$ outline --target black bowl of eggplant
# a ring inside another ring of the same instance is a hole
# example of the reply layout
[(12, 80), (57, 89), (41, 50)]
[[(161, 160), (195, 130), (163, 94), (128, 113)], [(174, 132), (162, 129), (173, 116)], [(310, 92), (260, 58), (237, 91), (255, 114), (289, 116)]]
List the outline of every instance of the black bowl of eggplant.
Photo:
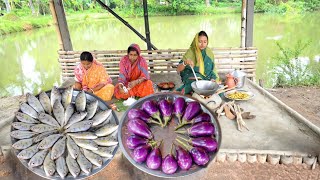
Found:
[(140, 99), (128, 108), (122, 117), (119, 126), (118, 138), (120, 147), (125, 156), (134, 166), (143, 171), (154, 176), (168, 178), (187, 176), (200, 170), (207, 167), (217, 154), (221, 144), (221, 130), (220, 125), (215, 116), (207, 107), (196, 100), (191, 98), (173, 93), (158, 93)]

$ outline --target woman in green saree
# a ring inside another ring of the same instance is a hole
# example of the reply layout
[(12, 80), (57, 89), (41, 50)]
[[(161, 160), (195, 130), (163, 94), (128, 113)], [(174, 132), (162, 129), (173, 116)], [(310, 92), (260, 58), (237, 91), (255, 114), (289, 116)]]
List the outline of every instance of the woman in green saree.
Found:
[(190, 46), (180, 62), (177, 68), (177, 72), (180, 73), (181, 78), (183, 85), (176, 90), (181, 92), (183, 94), (190, 94), (193, 92), (191, 84), (195, 79), (191, 68), (193, 68), (198, 78), (204, 80), (219, 81), (219, 79), (214, 61), (214, 55), (211, 49), (207, 47), (208, 43), (208, 37), (205, 31), (201, 31), (197, 33)]

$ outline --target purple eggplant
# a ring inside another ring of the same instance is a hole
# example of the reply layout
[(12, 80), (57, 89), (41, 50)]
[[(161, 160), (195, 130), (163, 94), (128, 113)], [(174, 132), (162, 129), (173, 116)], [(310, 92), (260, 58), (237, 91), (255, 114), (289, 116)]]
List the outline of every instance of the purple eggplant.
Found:
[(188, 151), (185, 150), (185, 149), (178, 145), (176, 145), (176, 156), (177, 162), (179, 166), (182, 170), (189, 170), (191, 168), (192, 164), (193, 163), (192, 158)]
[(133, 150), (133, 158), (136, 162), (141, 163), (145, 162), (151, 149), (151, 145), (147, 144), (148, 145), (143, 145), (139, 146)]
[(162, 157), (161, 152), (159, 148), (159, 147), (161, 143), (153, 149), (152, 150), (149, 154), (147, 158), (146, 163), (148, 168), (151, 169), (155, 170), (160, 168), (162, 161)]
[(140, 119), (147, 123), (153, 123), (161, 125), (159, 122), (153, 120), (151, 116), (144, 111), (140, 109), (132, 109), (130, 110), (129, 110), (128, 114), (128, 118), (131, 119), (139, 118)]
[(214, 134), (215, 133), (215, 129), (213, 124), (210, 122), (201, 122), (192, 126), (186, 130), (177, 130), (174, 132), (182, 134), (188, 134), (189, 136), (196, 137), (210, 136)]
[(164, 172), (166, 174), (172, 174), (176, 172), (178, 168), (178, 164), (175, 158), (172, 154), (172, 150), (173, 146), (171, 148), (171, 153), (169, 154), (163, 159), (162, 164), (162, 172)]
[(201, 147), (207, 151), (208, 152), (214, 152), (217, 148), (218, 144), (216, 140), (214, 138), (207, 136), (209, 137), (204, 137), (192, 138), (186, 139), (182, 137), (179, 136), (177, 137), (185, 141), (186, 141), (191, 145), (195, 147)]
[(153, 135), (150, 129), (147, 124), (143, 121), (139, 119), (135, 118), (137, 119), (133, 119), (129, 120), (128, 124), (127, 125), (128, 131), (134, 134), (148, 139), (152, 139), (153, 137)]
[(132, 135), (128, 137), (126, 141), (126, 144), (129, 149), (134, 149), (139, 146), (141, 145), (145, 145), (148, 144), (149, 140), (138, 136), (136, 135)]
[(149, 101), (145, 101), (142, 105), (142, 108), (141, 109), (143, 110), (153, 118), (158, 120), (159, 122), (159, 123), (163, 124), (162, 123), (160, 116), (160, 111), (159, 111), (157, 103), (151, 100), (147, 100)]
[(176, 128), (177, 129), (178, 129), (187, 124), (194, 118), (199, 114), (202, 112), (201, 106), (199, 102), (195, 101), (191, 102), (189, 102), (186, 108), (181, 122)]
[(179, 120), (179, 124), (181, 124), (181, 117), (182, 117), (185, 110), (186, 104), (185, 99), (181, 97), (180, 97), (176, 99), (174, 103), (174, 113), (178, 119)]
[(175, 140), (178, 142), (186, 148), (187, 148), (191, 155), (193, 160), (197, 165), (202, 166), (206, 165), (209, 162), (210, 158), (210, 157), (207, 152), (203, 148), (199, 147), (193, 147), (184, 143), (178, 139)]
[(160, 101), (159, 104), (159, 108), (161, 113), (164, 120), (164, 125), (162, 126), (166, 126), (169, 120), (171, 119), (173, 111), (173, 106), (171, 102), (165, 99), (164, 99)]
[(184, 125), (191, 124), (193, 125), (201, 122), (211, 122), (211, 118), (209, 114), (204, 112), (199, 115), (195, 117), (195, 118), (188, 122), (185, 122), (183, 125), (182, 123), (178, 125), (175, 129), (176, 130), (184, 126)]

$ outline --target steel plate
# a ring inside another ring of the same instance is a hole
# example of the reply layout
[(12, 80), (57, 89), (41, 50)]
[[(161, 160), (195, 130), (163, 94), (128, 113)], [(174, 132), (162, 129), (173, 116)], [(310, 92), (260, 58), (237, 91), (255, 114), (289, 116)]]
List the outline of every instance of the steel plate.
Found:
[[(92, 170), (90, 174), (85, 174), (82, 170), (81, 173), (77, 176), (79, 177), (75, 178), (69, 173), (67, 175), (64, 179), (83, 179), (93, 175), (97, 173), (106, 167), (111, 161), (114, 157), (119, 147), (119, 143), (118, 143), (113, 152), (113, 157), (111, 158), (103, 158), (103, 163), (101, 167), (100, 168), (94, 165)], [(43, 169), (43, 165), (42, 165), (38, 167), (32, 168), (28, 166), (28, 160), (26, 160), (20, 159), (16, 157), (24, 166), (34, 173), (44, 178), (51, 179), (61, 179), (61, 178), (56, 171), (53, 176), (47, 176), (44, 171)], [(111, 109), (103, 100), (93, 94), (89, 93), (86, 92), (86, 97), (87, 101), (99, 100), (98, 101), (98, 107), (97, 112), (99, 109), (102, 110)], [(110, 120), (111, 124), (112, 123), (120, 124), (117, 117), (113, 110), (112, 113), (112, 117)], [(76, 96), (81, 91), (75, 90), (73, 90), (72, 104), (73, 103), (74, 104)], [(17, 156), (20, 151), (13, 148), (11, 148), (14, 154)], [(13, 145), (17, 140), (16, 139), (11, 137), (11, 141)], [(51, 90), (47, 91), (46, 92), (50, 99), (50, 96)], [(13, 121), (13, 122), (17, 122), (18, 121), (15, 117)], [(11, 125), (11, 131), (15, 130)], [(66, 156), (66, 153), (63, 155)], [(36, 97), (38, 98), (38, 94)]]
[[(210, 157), (210, 161), (204, 166), (200, 167), (193, 163), (192, 167), (187, 171), (182, 170), (178, 169), (176, 173), (169, 175), (164, 173), (160, 170), (152, 170), (147, 167), (145, 163), (140, 164), (134, 161), (132, 154), (132, 150), (128, 149), (126, 145), (126, 141), (127, 137), (131, 135), (127, 130), (128, 116), (128, 111), (133, 108), (141, 108), (142, 104), (147, 100), (154, 100), (158, 102), (163, 99), (174, 100), (179, 97), (183, 97), (187, 102), (196, 101), (196, 99), (190, 98), (180, 95), (172, 93), (157, 93), (159, 94), (154, 94), (141, 99), (136, 102), (131, 106), (128, 109), (124, 114), (122, 118), (119, 126), (118, 137), (119, 142), (122, 152), (125, 156), (134, 166), (143, 171), (149, 174), (159, 177), (169, 178), (186, 176), (192, 174), (201, 170), (207, 167), (208, 165), (217, 154), (221, 144), (221, 128), (219, 123), (216, 117), (205, 105), (201, 104), (203, 111), (207, 113), (211, 116), (211, 120), (215, 127), (215, 137), (217, 141), (218, 145), (216, 152), (209, 153)], [(174, 115), (168, 126), (164, 128), (159, 127), (161, 126), (153, 125), (149, 126), (154, 135), (154, 139), (158, 141), (163, 140), (162, 145), (160, 147), (163, 159), (170, 151), (171, 145), (177, 135), (174, 131), (175, 126), (177, 125), (178, 120)]]

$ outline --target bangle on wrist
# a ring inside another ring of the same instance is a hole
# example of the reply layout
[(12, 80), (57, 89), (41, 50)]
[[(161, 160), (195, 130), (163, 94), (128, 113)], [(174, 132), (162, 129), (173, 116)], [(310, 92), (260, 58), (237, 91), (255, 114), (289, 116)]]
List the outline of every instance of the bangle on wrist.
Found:
[(185, 66), (186, 66), (185, 61), (183, 61), (182, 65)]
[(90, 87), (90, 89), (94, 95), (94, 93), (93, 89), (91, 89)]

